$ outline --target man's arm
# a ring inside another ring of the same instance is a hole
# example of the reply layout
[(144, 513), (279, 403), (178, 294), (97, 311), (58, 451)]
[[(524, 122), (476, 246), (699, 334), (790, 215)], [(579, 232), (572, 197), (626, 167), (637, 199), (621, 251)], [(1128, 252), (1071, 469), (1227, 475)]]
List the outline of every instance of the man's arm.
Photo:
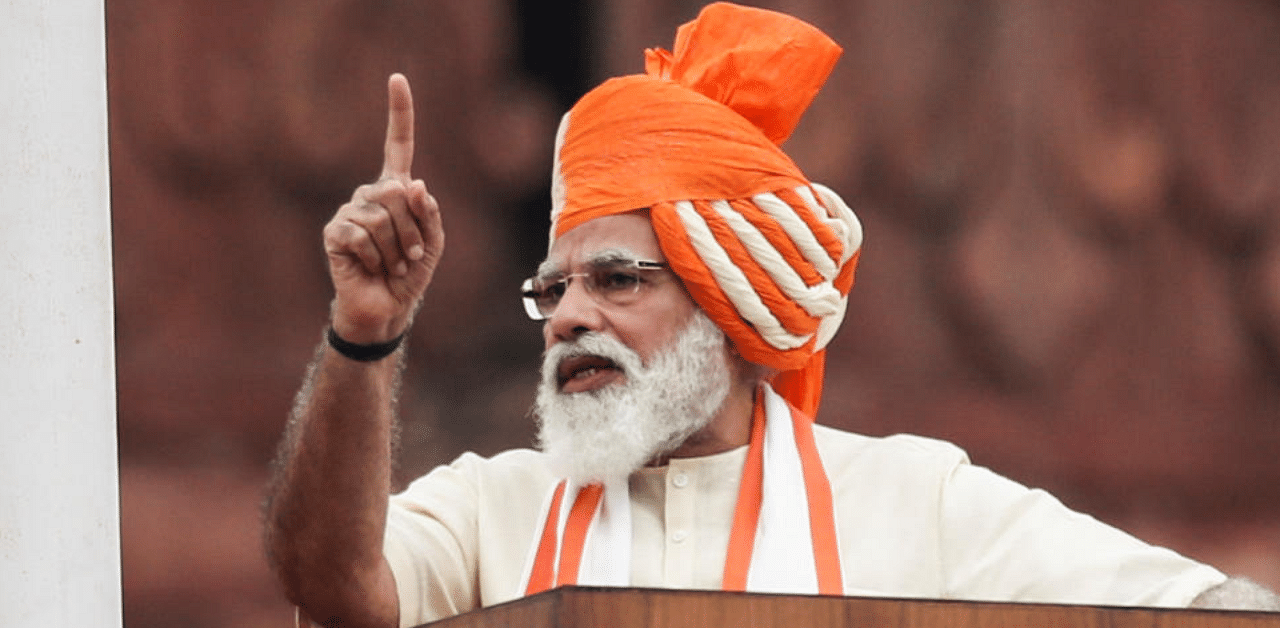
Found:
[[(380, 360), (360, 361), (344, 356), (326, 342), (321, 347), (300, 392), (276, 462), (265, 511), (265, 539), (270, 561), (290, 600), (323, 625), (394, 627), (398, 622), (398, 600), (392, 572), (381, 551), (391, 479), (392, 435), (403, 348)], [(407, 79), (397, 73), (388, 81), (389, 115), (383, 170), (378, 182), (360, 187), (324, 228), (324, 244), (335, 291), (330, 324), (341, 340), (362, 345), (385, 343), (406, 331), (443, 251), (443, 235), (438, 207), (422, 181), (410, 178), (413, 149), (413, 106)]]
[(1190, 605), (1196, 596), (1224, 582), (1222, 572), (1164, 548), (1153, 546), (1094, 518), (1071, 510), (1046, 492), (1028, 488), (983, 468), (965, 463), (956, 467), (948, 478), (944, 498), (946, 557), (950, 593), (953, 597), (1055, 603), (1130, 606), (1178, 607)]

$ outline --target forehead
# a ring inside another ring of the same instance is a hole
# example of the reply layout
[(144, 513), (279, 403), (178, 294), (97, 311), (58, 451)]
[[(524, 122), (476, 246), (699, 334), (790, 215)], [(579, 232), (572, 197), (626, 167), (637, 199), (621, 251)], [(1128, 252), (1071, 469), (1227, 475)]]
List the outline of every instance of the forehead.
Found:
[(542, 268), (566, 269), (592, 260), (604, 253), (615, 254), (622, 251), (641, 259), (653, 261), (665, 261), (655, 233), (646, 212), (633, 212), (597, 218), (577, 226), (556, 239)]

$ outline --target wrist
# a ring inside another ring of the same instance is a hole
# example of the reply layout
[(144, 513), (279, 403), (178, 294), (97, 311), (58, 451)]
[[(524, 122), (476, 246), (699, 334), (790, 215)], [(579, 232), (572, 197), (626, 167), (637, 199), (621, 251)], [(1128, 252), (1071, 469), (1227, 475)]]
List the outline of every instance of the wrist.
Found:
[(374, 362), (379, 361), (395, 353), (403, 344), (407, 331), (387, 341), (371, 343), (357, 343), (346, 340), (330, 325), (326, 330), (325, 334), (328, 345), (339, 354), (351, 360), (362, 362)]
[(357, 307), (345, 302), (339, 294), (330, 304), (329, 321), (329, 328), (335, 332), (339, 338), (353, 344), (383, 344), (405, 335), (410, 327), (411, 315), (388, 313), (378, 309), (371, 309), (367, 307)]

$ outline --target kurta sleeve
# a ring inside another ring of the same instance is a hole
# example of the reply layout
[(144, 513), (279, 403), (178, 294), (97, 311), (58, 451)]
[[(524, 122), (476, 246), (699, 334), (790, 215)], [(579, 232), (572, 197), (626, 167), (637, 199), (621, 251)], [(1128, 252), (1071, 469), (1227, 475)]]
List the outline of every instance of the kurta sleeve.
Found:
[(384, 543), (384, 552), (395, 578), (400, 606), (400, 626), (409, 627), (468, 611), (478, 607), (476, 545), (479, 501), (474, 472), (481, 459), (473, 454), (465, 454), (450, 465), (439, 467), (415, 481), (403, 492), (392, 497), (389, 507)]
[(939, 532), (948, 598), (1099, 605), (1185, 607), (1200, 592), (1227, 579), (1217, 570), (1164, 548), (1150, 545), (1118, 529), (1070, 509), (1043, 490), (1031, 489), (966, 461), (956, 464), (941, 486)]

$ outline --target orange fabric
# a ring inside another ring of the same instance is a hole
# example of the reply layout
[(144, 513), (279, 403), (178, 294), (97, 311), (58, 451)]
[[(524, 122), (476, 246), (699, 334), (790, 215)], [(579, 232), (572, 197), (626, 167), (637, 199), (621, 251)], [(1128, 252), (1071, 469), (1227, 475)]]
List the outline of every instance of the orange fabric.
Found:
[(603, 497), (603, 484), (590, 484), (581, 488), (572, 507), (565, 525), (564, 538), (560, 550), (560, 564), (557, 571), (556, 586), (562, 586), (576, 583), (585, 546), (586, 537), (595, 514)]
[(843, 595), (843, 581), (835, 529), (834, 507), (830, 483), (819, 457), (813, 433), (812, 418), (793, 408), (793, 424), (796, 443), (800, 456), (809, 508), (810, 530), (812, 535), (815, 563), (820, 595)]
[[(584, 96), (567, 115), (558, 145), (552, 233), (555, 238), (592, 219), (648, 207), (663, 253), (696, 302), (724, 330), (744, 359), (782, 371), (803, 370), (780, 377), (779, 393), (812, 417), (821, 396), (821, 357), (814, 361), (815, 342), (791, 350), (772, 347), (736, 310), (690, 242), (672, 204), (683, 201), (729, 200), (765, 237), (810, 287), (823, 281), (771, 215), (747, 208), (751, 196), (772, 192), (794, 209), (836, 263), (846, 251), (832, 229), (792, 190), (811, 184), (779, 146), (790, 135), (841, 55), (841, 48), (815, 27), (781, 13), (720, 2), (706, 6), (695, 20), (679, 27), (672, 51), (646, 50), (645, 73), (610, 79)], [(699, 208), (721, 244), (783, 327), (795, 335), (812, 334), (820, 322), (788, 298), (750, 256), (725, 223), (703, 206)], [(842, 295), (852, 285), (852, 268), (841, 269)]]
[(748, 576), (763, 498), (763, 448), (765, 424), (764, 404), (761, 394), (757, 392), (748, 452), (742, 475), (728, 547), (723, 578), (722, 588), (727, 591), (746, 591)]
[(855, 275), (857, 264), (860, 258), (861, 249), (854, 251), (852, 256), (833, 283), (834, 287), (846, 295), (851, 290), (855, 282)]
[(761, 232), (768, 242), (799, 275), (806, 284), (811, 286), (822, 282), (823, 278), (811, 265), (781, 227), (773, 219), (751, 202), (743, 199), (729, 201), (734, 210), (740, 214)]
[(742, 197), (808, 183), (803, 174), (780, 149), (825, 81), (843, 50), (817, 28), (782, 13), (719, 2), (706, 6), (695, 20), (679, 27), (673, 52), (646, 50), (646, 74), (613, 78), (585, 95), (570, 111), (568, 127), (558, 159), (567, 197), (553, 231), (557, 236), (592, 218), (643, 208), (664, 201)]
[(548, 519), (544, 525), (525, 594), (531, 595), (548, 590), (553, 586), (555, 579), (554, 567), (557, 542), (558, 515), (566, 485), (566, 481), (561, 481), (557, 486), (553, 495), (548, 512)]
[(587, 94), (571, 110), (559, 159), (566, 200), (554, 227), (557, 236), (591, 219), (631, 211), (665, 201), (743, 197), (807, 183), (803, 174), (785, 154), (746, 119), (721, 104), (673, 82), (642, 74), (611, 79)]
[[(714, 276), (694, 250), (672, 205), (668, 203), (654, 206), (650, 214), (651, 221), (664, 255), (672, 269), (682, 280), (686, 289), (697, 303), (734, 343), (735, 348), (744, 359), (784, 371), (801, 368), (808, 362), (813, 352), (812, 342), (792, 350), (779, 350), (767, 344), (753, 327), (741, 318), (734, 306), (715, 281)], [(778, 392), (791, 401), (789, 395)]]
[(763, 302), (788, 332), (799, 335), (813, 333), (821, 320), (810, 315), (798, 304), (781, 292), (766, 270), (759, 265), (724, 220), (710, 208), (705, 201), (694, 202), (694, 207), (707, 222), (718, 243), (723, 247), (734, 265), (740, 269), (747, 278)]
[[(826, 250), (832, 261), (838, 263), (843, 249), (842, 245), (837, 237), (826, 224), (822, 223), (816, 216), (808, 212), (800, 212), (799, 214), (813, 232), (818, 241)], [(802, 197), (791, 188), (776, 190), (776, 195), (782, 200), (794, 207), (803, 207), (807, 204)]]
[(820, 404), (824, 378), (826, 353), (825, 349), (812, 354), (803, 365), (798, 368), (781, 372), (774, 376), (770, 382), (775, 391), (812, 421), (816, 414)]
[(840, 48), (816, 28), (802, 21), (765, 10), (748, 8), (725, 3), (715, 3), (704, 8), (697, 19), (679, 27), (671, 54), (660, 50), (646, 51), (646, 73), (675, 81), (724, 104), (750, 121), (777, 145), (785, 141), (833, 68), (841, 52)]

